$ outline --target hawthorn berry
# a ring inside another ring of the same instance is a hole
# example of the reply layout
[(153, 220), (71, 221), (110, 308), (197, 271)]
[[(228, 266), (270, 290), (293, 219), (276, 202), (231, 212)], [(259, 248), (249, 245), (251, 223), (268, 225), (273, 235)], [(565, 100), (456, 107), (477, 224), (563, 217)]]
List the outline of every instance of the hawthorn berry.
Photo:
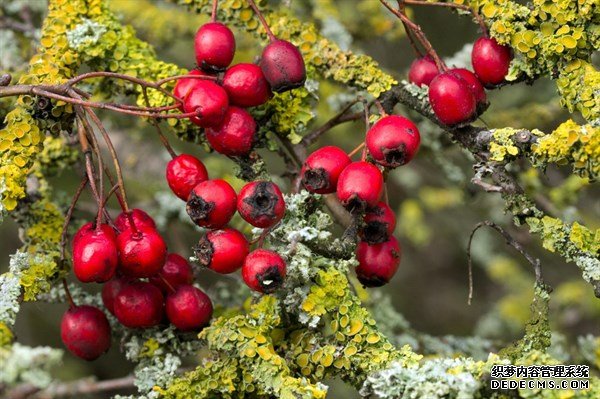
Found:
[(103, 303), (106, 308), (110, 313), (114, 315), (114, 301), (117, 295), (122, 288), (132, 281), (132, 279), (125, 276), (116, 276), (105, 283), (102, 288), (101, 295)]
[(315, 151), (306, 158), (301, 171), (301, 177), (304, 187), (311, 192), (321, 194), (335, 193), (339, 176), (344, 169), (352, 162), (349, 156), (341, 148), (334, 146), (325, 146)]
[(381, 243), (372, 244), (362, 241), (357, 245), (356, 255), (359, 265), (356, 269), (358, 279), (365, 287), (379, 287), (389, 282), (396, 272), (400, 263), (401, 253), (400, 247), (398, 241), (394, 236), (390, 236), (388, 241)]
[(509, 69), (510, 64), (512, 60), (512, 52), (510, 47), (500, 44), (493, 38), (481, 37), (474, 43), (471, 56), (472, 65), (476, 75), (485, 86), (494, 86), (504, 81)]
[(61, 337), (62, 341), (68, 350), (76, 356), (89, 361), (96, 359), (109, 350), (111, 343), (111, 332), (109, 323), (104, 313), (99, 309), (95, 307), (86, 305), (72, 307), (66, 311), (62, 318), (61, 325)]
[(195, 50), (196, 61), (199, 66), (206, 71), (213, 72), (218, 72), (227, 68), (233, 59), (236, 47), (235, 38), (232, 31), (224, 24), (217, 22), (209, 22), (200, 27), (195, 36), (194, 46)]
[(406, 164), (411, 160), (417, 151), (420, 143), (420, 136), (418, 128), (409, 119), (396, 115), (389, 115), (383, 117), (368, 130), (366, 137), (366, 145), (370, 154), (377, 163), (383, 166), (393, 168)]
[(279, 93), (303, 86), (306, 79), (306, 73), (304, 61), (298, 48), (288, 41), (282, 40), (274, 40), (268, 45), (263, 50), (260, 62), (260, 66), (266, 79), (269, 83), (272, 90)]
[(242, 275), (243, 279), (250, 289), (263, 293), (272, 293), (281, 287), (284, 282), (286, 274), (286, 264), (283, 258), (273, 251), (262, 249), (256, 249), (247, 256), (242, 267)]
[(476, 103), (475, 96), (468, 83), (458, 75), (450, 72), (443, 72), (433, 79), (429, 86), (429, 100), (433, 110), (438, 119), (445, 125), (452, 126), (471, 121), (476, 115)]
[(363, 218), (364, 224), (360, 232), (361, 240), (371, 244), (386, 242), (392, 236), (396, 226), (396, 218), (394, 213), (390, 207), (384, 202), (380, 201), (375, 206), (368, 208)]
[(180, 154), (170, 160), (167, 165), (166, 170), (166, 178), (169, 186), (176, 196), (185, 201), (187, 200), (192, 189), (198, 184), (208, 179), (208, 173), (203, 163), (197, 158), (188, 154)]
[(194, 253), (200, 264), (217, 272), (223, 274), (228, 274), (234, 272), (242, 267), (244, 260), (249, 252), (249, 243), (243, 234), (235, 229), (228, 228), (221, 230), (216, 230), (210, 231), (200, 239), (199, 243), (194, 248)]
[(214, 179), (205, 181), (197, 185), (191, 192), (187, 202), (186, 209), (188, 214), (194, 223), (202, 227), (213, 229), (217, 229), (223, 227), (230, 221), (236, 210), (236, 201), (237, 197), (235, 192), (231, 185), (224, 180), (218, 179)]
[(222, 122), (229, 104), (227, 93), (221, 86), (214, 82), (206, 80), (199, 80), (192, 88), (184, 100), (184, 113), (196, 112), (200, 112), (195, 116), (190, 117), (190, 120), (197, 125), (205, 128), (218, 125)]
[(278, 186), (272, 182), (260, 181), (256, 181), (246, 184), (240, 191), (237, 201), (237, 209), (242, 218), (250, 224), (256, 227), (265, 228), (273, 226), (283, 217), (285, 210), (285, 202), (282, 194)]
[[(155, 229), (156, 225), (153, 219), (144, 211), (136, 208), (129, 211), (130, 215), (136, 228), (148, 228)], [(119, 232), (121, 232), (131, 228), (129, 218), (126, 212), (121, 212), (114, 221), (114, 225)]]
[(158, 273), (166, 260), (167, 252), (166, 244), (158, 232), (154, 229), (144, 227), (136, 230), (130, 229), (121, 232), (117, 237), (117, 245), (119, 253), (119, 270), (126, 275), (134, 277), (150, 277)]
[(379, 200), (383, 192), (384, 183), (382, 174), (376, 166), (367, 162), (361, 161), (354, 162), (347, 166), (342, 172), (339, 177), (337, 185), (337, 196), (341, 203), (351, 212), (361, 212), (370, 206), (375, 206)]
[[(177, 80), (173, 90), (173, 95), (181, 100), (185, 100), (186, 97), (196, 84), (203, 79), (191, 78), (184, 78)], [(197, 69), (193, 69), (188, 72), (188, 75), (197, 76), (208, 76), (208, 74), (204, 72)], [(179, 109), (183, 111), (183, 102)]]
[(439, 70), (434, 60), (430, 56), (426, 56), (414, 60), (411, 65), (409, 70), (408, 77), (409, 81), (414, 84), (418, 86), (428, 86), (433, 78), (439, 74)]
[(183, 284), (192, 284), (194, 277), (192, 267), (185, 258), (175, 253), (169, 253), (164, 264), (157, 275), (149, 278), (149, 282), (155, 285), (161, 289), (163, 293), (168, 293), (172, 288), (174, 289)]
[(451, 69), (449, 72), (453, 73), (459, 76), (466, 82), (473, 93), (477, 104), (477, 108), (485, 107), (487, 104), (487, 97), (483, 86), (477, 77), (474, 73), (466, 69), (462, 68), (457, 68), (455, 69)]
[(158, 325), (162, 321), (164, 313), (164, 298), (160, 289), (151, 283), (140, 281), (132, 281), (121, 289), (118, 293), (114, 301), (114, 313), (119, 322), (123, 325), (130, 328), (146, 328)]
[(177, 329), (184, 331), (190, 331), (200, 329), (208, 324), (213, 312), (213, 306), (209, 297), (201, 290), (189, 284), (180, 285), (174, 292), (168, 294), (166, 300), (166, 313), (169, 320)]
[(77, 238), (73, 244), (73, 271), (78, 280), (85, 283), (93, 282), (102, 283), (111, 279), (114, 275), (118, 264), (117, 239), (115, 231), (108, 224), (101, 224), (98, 229), (89, 224), (84, 225), (76, 234)]
[(227, 110), (223, 120), (220, 125), (206, 129), (206, 138), (212, 148), (219, 153), (229, 156), (243, 156), (248, 154), (251, 150), (256, 140), (256, 134), (257, 128), (255, 120), (247, 111), (242, 108), (231, 106)]
[(257, 65), (249, 63), (240, 63), (229, 68), (225, 73), (223, 77), (223, 86), (227, 93), (231, 104), (241, 107), (251, 107), (261, 105), (268, 101), (272, 95), (270, 86), (265, 77), (261, 68)]

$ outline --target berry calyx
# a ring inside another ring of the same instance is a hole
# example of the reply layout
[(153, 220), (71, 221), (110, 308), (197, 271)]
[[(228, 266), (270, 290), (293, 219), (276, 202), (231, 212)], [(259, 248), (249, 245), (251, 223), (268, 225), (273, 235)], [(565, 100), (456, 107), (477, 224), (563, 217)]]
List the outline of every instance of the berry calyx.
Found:
[(390, 207), (384, 202), (380, 201), (374, 206), (367, 209), (363, 218), (364, 224), (360, 232), (361, 240), (371, 244), (382, 243), (388, 241), (391, 236), (392, 236), (396, 226), (396, 218), (394, 213)]
[(449, 70), (450, 73), (453, 73), (461, 77), (468, 85), (474, 94), (478, 109), (479, 114), (479, 108), (487, 106), (487, 97), (483, 86), (477, 77), (474, 73), (466, 69), (462, 68), (457, 68)]
[(473, 92), (466, 81), (459, 76), (450, 72), (443, 72), (433, 79), (429, 86), (429, 100), (433, 110), (438, 119), (444, 124), (449, 126), (453, 126), (471, 121), (476, 115), (476, 105), (475, 96)]
[(306, 73), (304, 61), (298, 48), (288, 41), (282, 40), (273, 40), (270, 44), (265, 47), (261, 55), (260, 66), (266, 79), (274, 92), (282, 92), (303, 86), (306, 79)]
[(265, 77), (262, 70), (258, 65), (247, 63), (240, 63), (229, 68), (225, 73), (223, 77), (223, 86), (229, 96), (231, 104), (243, 107), (251, 107), (261, 105), (268, 101), (272, 95), (270, 86)]
[(475, 72), (480, 81), (486, 86), (493, 86), (503, 82), (508, 74), (509, 67), (513, 57), (510, 47), (500, 44), (493, 38), (481, 37), (474, 43), (471, 56), (472, 65)]
[[(143, 228), (148, 228), (155, 229), (156, 225), (153, 219), (144, 211), (140, 209), (135, 208), (129, 212), (134, 224), (136, 229)], [(131, 228), (130, 223), (129, 217), (125, 212), (121, 212), (114, 221), (114, 225), (119, 232), (121, 232)]]
[(408, 78), (410, 82), (418, 86), (428, 86), (435, 76), (438, 76), (439, 70), (434, 60), (430, 56), (426, 56), (414, 60), (411, 64), (408, 75)]
[(155, 229), (144, 227), (136, 231), (129, 229), (122, 232), (117, 236), (117, 245), (119, 253), (119, 268), (124, 274), (134, 277), (150, 277), (159, 272), (165, 261), (167, 253), (166, 245), (163, 239)]
[(361, 161), (354, 162), (347, 166), (342, 172), (339, 177), (337, 187), (337, 196), (341, 203), (351, 212), (363, 212), (367, 207), (376, 205), (382, 195), (384, 183), (382, 174), (377, 167), (367, 162)]
[(96, 307), (85, 305), (73, 307), (66, 311), (62, 318), (61, 325), (61, 339), (67, 349), (76, 356), (89, 361), (96, 359), (109, 350), (111, 343), (111, 332), (109, 323), (104, 313)]
[(175, 253), (169, 253), (164, 264), (156, 276), (150, 278), (149, 282), (161, 289), (163, 293), (167, 293), (181, 285), (186, 284), (192, 284), (194, 277), (192, 267), (185, 258)]
[(249, 244), (244, 235), (237, 230), (229, 228), (218, 230), (211, 231), (201, 238), (199, 242), (194, 248), (194, 253), (200, 264), (218, 273), (225, 274), (231, 273), (241, 268), (245, 259), (249, 252)]
[(175, 292), (169, 294), (166, 299), (166, 313), (169, 320), (178, 330), (187, 331), (198, 330), (207, 325), (209, 322), (213, 312), (213, 306), (209, 297), (201, 290), (191, 285), (186, 284), (178, 287)]
[(206, 71), (211, 72), (218, 72), (227, 68), (233, 59), (236, 47), (235, 38), (232, 31), (228, 27), (221, 23), (217, 22), (209, 22), (200, 27), (195, 36), (194, 46), (195, 50), (196, 61), (199, 66)]
[(283, 217), (285, 210), (285, 202), (282, 194), (278, 186), (272, 182), (260, 181), (247, 183), (240, 191), (237, 201), (237, 209), (242, 218), (252, 225), (256, 227), (266, 228), (275, 225)]
[(366, 137), (366, 145), (370, 154), (377, 163), (383, 166), (393, 168), (406, 164), (411, 160), (417, 151), (420, 143), (420, 136), (418, 128), (409, 119), (396, 115), (389, 115), (383, 117), (372, 126), (368, 131)]
[(248, 154), (251, 150), (256, 140), (256, 134), (257, 128), (255, 120), (247, 111), (242, 108), (232, 106), (228, 108), (223, 119), (222, 123), (217, 126), (206, 129), (205, 133), (207, 140), (212, 148), (219, 153), (229, 156), (243, 156)]
[[(203, 79), (189, 78), (183, 78), (178, 80), (173, 89), (173, 95), (177, 97), (182, 100), (185, 100), (186, 97), (196, 84)], [(207, 76), (208, 74), (204, 72), (197, 69), (193, 69), (188, 72), (187, 75), (198, 76)], [(179, 109), (183, 111), (183, 102)]]
[(281, 287), (284, 282), (286, 274), (286, 264), (282, 257), (273, 251), (261, 249), (256, 249), (247, 256), (242, 267), (242, 277), (249, 288), (255, 291), (263, 293), (272, 293)]
[(77, 238), (73, 244), (73, 271), (78, 280), (85, 283), (94, 282), (102, 283), (111, 279), (114, 275), (118, 264), (117, 239), (115, 231), (106, 224), (101, 224), (97, 229), (88, 223), (81, 228), (76, 234)]
[(101, 295), (103, 303), (106, 308), (110, 313), (114, 315), (114, 302), (116, 297), (121, 289), (127, 285), (133, 279), (123, 276), (117, 276), (105, 283), (102, 288)]
[(151, 283), (140, 281), (133, 281), (122, 288), (117, 295), (114, 302), (114, 313), (119, 322), (123, 325), (130, 328), (146, 328), (158, 325), (162, 321), (164, 313), (164, 299), (160, 289)]
[(186, 202), (192, 189), (198, 184), (208, 179), (208, 173), (203, 163), (197, 158), (188, 154), (180, 154), (169, 161), (166, 168), (166, 178), (169, 186), (176, 196), (177, 196)]
[(199, 113), (195, 116), (190, 117), (190, 120), (198, 126), (205, 127), (217, 126), (222, 122), (229, 104), (228, 96), (224, 89), (216, 83), (206, 80), (199, 80), (192, 88), (184, 100), (184, 113), (197, 112)]
[(401, 255), (400, 245), (395, 237), (391, 236), (389, 240), (382, 243), (372, 244), (362, 241), (357, 245), (356, 255), (359, 265), (356, 269), (356, 273), (359, 281), (366, 287), (379, 287), (389, 282), (396, 272), (400, 263)]
[(321, 194), (326, 194), (335, 192), (337, 187), (338, 178), (341, 173), (352, 161), (345, 151), (335, 146), (325, 146), (315, 151), (306, 158), (301, 171), (301, 177), (304, 187), (311, 192)]
[(188, 199), (186, 207), (187, 212), (193, 222), (199, 226), (213, 229), (217, 229), (223, 227), (230, 221), (236, 210), (236, 203), (237, 197), (235, 192), (231, 185), (224, 180), (218, 179), (204, 181), (193, 188)]

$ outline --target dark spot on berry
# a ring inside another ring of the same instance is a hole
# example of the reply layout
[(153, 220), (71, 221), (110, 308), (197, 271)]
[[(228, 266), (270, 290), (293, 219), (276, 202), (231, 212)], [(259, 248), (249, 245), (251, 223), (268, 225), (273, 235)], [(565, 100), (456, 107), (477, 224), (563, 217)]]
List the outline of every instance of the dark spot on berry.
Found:
[(211, 263), (214, 251), (214, 248), (207, 236), (203, 236), (200, 240), (198, 244), (193, 247), (193, 251), (200, 264), (205, 267), (208, 267)]
[(327, 171), (323, 168), (316, 168), (312, 169), (307, 169), (302, 180), (304, 186), (313, 190), (319, 190), (328, 188), (329, 182)]
[(186, 205), (186, 210), (191, 219), (197, 224), (207, 219), (214, 208), (214, 202), (209, 202), (205, 201), (202, 197), (198, 196), (193, 190), (191, 195)]
[(220, 68), (213, 65), (209, 64), (204, 60), (202, 62), (201, 69), (207, 72), (212, 73), (216, 73), (224, 71), (227, 68)]
[(256, 277), (259, 283), (261, 288), (264, 293), (270, 293), (275, 291), (283, 285), (284, 280), (277, 266), (269, 266), (263, 273), (259, 273)]
[(362, 232), (362, 239), (370, 244), (382, 243), (388, 241), (389, 237), (387, 231), (387, 224), (379, 221), (373, 221), (368, 223), (363, 227)]
[(373, 275), (369, 276), (357, 275), (358, 279), (364, 287), (380, 287), (388, 283), (388, 280), (385, 279), (379, 276)]
[(402, 165), (406, 163), (406, 152), (405, 145), (401, 144), (396, 148), (388, 149), (386, 148), (382, 149), (386, 163), (393, 167), (397, 167)]
[(365, 210), (367, 206), (366, 202), (361, 199), (361, 198), (357, 196), (359, 195), (353, 194), (350, 198), (345, 205), (346, 208), (350, 213), (355, 214), (359, 214), (364, 213)]
[(257, 219), (264, 216), (271, 218), (275, 216), (275, 208), (279, 201), (280, 200), (273, 188), (272, 183), (266, 182), (261, 182), (256, 185), (254, 192), (251, 196), (244, 199), (244, 202), (251, 206), (251, 218)]

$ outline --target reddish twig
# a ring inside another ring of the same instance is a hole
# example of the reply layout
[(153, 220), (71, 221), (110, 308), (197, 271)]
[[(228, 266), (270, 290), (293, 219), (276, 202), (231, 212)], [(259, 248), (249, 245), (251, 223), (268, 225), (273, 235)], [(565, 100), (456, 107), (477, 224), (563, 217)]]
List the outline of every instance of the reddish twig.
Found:
[(253, 0), (247, 0), (247, 1), (252, 9), (259, 19), (266, 32), (268, 37), (269, 37), (270, 42), (273, 42), (277, 40), (275, 36), (272, 32), (263, 15), (260, 11), (256, 4)]
[(433, 2), (418, 0), (399, 0), (399, 2), (406, 4), (412, 5), (425, 6), (435, 6), (453, 8), (463, 10), (471, 13), (479, 25), (484, 35), (488, 37), (488, 31), (484, 21), (480, 14), (473, 8), (462, 4), (453, 3), (449, 2), (448, 3), (440, 2)]

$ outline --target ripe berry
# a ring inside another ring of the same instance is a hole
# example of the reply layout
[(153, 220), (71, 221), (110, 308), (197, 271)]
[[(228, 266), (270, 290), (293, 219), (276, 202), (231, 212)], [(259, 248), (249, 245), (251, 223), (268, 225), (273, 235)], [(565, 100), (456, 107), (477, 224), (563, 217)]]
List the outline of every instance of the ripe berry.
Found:
[(321, 194), (335, 193), (339, 176), (344, 169), (352, 162), (349, 156), (341, 148), (334, 146), (326, 146), (317, 150), (307, 157), (303, 165), (301, 172), (302, 183), (309, 192)]
[[(189, 93), (198, 82), (203, 79), (189, 78), (183, 78), (178, 80), (174, 87), (173, 91), (173, 95), (177, 97), (183, 101)], [(194, 69), (190, 71), (189, 70), (188, 75), (201, 76), (207, 76), (208, 74), (204, 72), (197, 69)], [(180, 108), (183, 112), (183, 103)]]
[(192, 268), (186, 259), (175, 253), (169, 253), (164, 264), (156, 276), (150, 278), (149, 282), (160, 288), (163, 293), (169, 293), (172, 287), (174, 289), (183, 284), (191, 284), (194, 278)]
[(237, 197), (235, 191), (227, 181), (219, 179), (205, 181), (197, 185), (191, 192), (187, 202), (186, 209), (188, 214), (194, 223), (202, 227), (213, 229), (217, 229), (223, 227), (229, 222), (236, 210), (236, 201)]
[(155, 229), (146, 228), (140, 228), (136, 231), (129, 229), (122, 232), (117, 236), (117, 245), (119, 252), (119, 266), (121, 271), (128, 276), (137, 277), (150, 277), (158, 273), (165, 261), (167, 253), (166, 245), (163, 239)]
[[(130, 214), (136, 228), (148, 228), (155, 229), (156, 225), (153, 219), (144, 211), (140, 209), (135, 208), (135, 209), (130, 210)], [(131, 228), (129, 218), (125, 212), (121, 212), (117, 217), (114, 222), (115, 226), (118, 231), (124, 231)]]
[(166, 176), (167, 182), (172, 191), (182, 200), (187, 201), (187, 200), (192, 189), (198, 184), (208, 179), (208, 173), (203, 163), (197, 158), (188, 154), (180, 154), (169, 161), (166, 168)]
[(273, 226), (283, 217), (285, 210), (285, 202), (282, 194), (278, 186), (272, 182), (258, 181), (247, 183), (240, 191), (237, 201), (237, 209), (242, 218), (255, 227), (259, 227), (264, 228)]
[(210, 72), (216, 72), (224, 70), (231, 62), (234, 56), (236, 47), (234, 35), (230, 29), (222, 23), (216, 22), (211, 22), (202, 25), (196, 33), (194, 45), (197, 64), (203, 69)]
[(396, 218), (394, 213), (386, 203), (381, 201), (374, 206), (375, 207), (368, 208), (363, 218), (364, 224), (360, 232), (361, 239), (366, 242), (372, 244), (386, 242), (393, 234), (396, 224)]
[(440, 74), (431, 81), (429, 88), (429, 100), (433, 110), (440, 122), (446, 125), (451, 126), (470, 121), (476, 116), (476, 104), (475, 97), (467, 82), (458, 75), (449, 72), (445, 72)]
[(384, 183), (382, 174), (377, 167), (364, 161), (350, 163), (340, 174), (337, 186), (337, 194), (338, 198), (345, 207), (352, 212), (362, 212), (369, 206), (375, 206), (382, 195)]
[(255, 291), (263, 293), (272, 293), (282, 286), (284, 282), (286, 274), (286, 264), (282, 257), (272, 251), (261, 249), (256, 249), (247, 256), (242, 267), (242, 277), (249, 288)]
[(390, 115), (382, 118), (369, 129), (366, 136), (366, 144), (370, 154), (377, 163), (384, 166), (394, 168), (405, 164), (409, 162), (417, 151), (420, 143), (420, 135), (417, 127), (409, 120), (401, 116), (394, 115)]
[(190, 117), (190, 120), (197, 125), (204, 127), (216, 126), (222, 122), (229, 104), (228, 96), (224, 89), (216, 83), (208, 80), (199, 80), (192, 88), (184, 100), (184, 112), (187, 113), (200, 111), (198, 115)]
[(282, 40), (274, 40), (268, 45), (263, 50), (260, 62), (260, 66), (263, 71), (265, 77), (274, 92), (282, 92), (303, 86), (306, 78), (306, 73), (304, 61), (298, 48), (288, 41)]
[(117, 238), (113, 229), (106, 224), (101, 224), (98, 229), (88, 223), (81, 228), (76, 234), (77, 238), (73, 244), (73, 271), (78, 280), (85, 283), (92, 282), (96, 282), (100, 283), (108, 281), (113, 277), (118, 264), (118, 255), (116, 242)]
[(503, 82), (508, 72), (512, 57), (512, 52), (509, 46), (501, 45), (493, 38), (481, 37), (475, 42), (472, 50), (471, 59), (473, 68), (480, 81), (486, 86), (492, 86)]
[(194, 253), (200, 264), (222, 274), (226, 274), (231, 273), (241, 268), (244, 261), (249, 252), (249, 244), (244, 235), (237, 230), (229, 228), (225, 228), (227, 229), (211, 231), (201, 238), (199, 242), (194, 248)]
[(359, 265), (356, 269), (357, 277), (362, 284), (367, 287), (378, 287), (388, 283), (396, 272), (400, 263), (401, 253), (399, 243), (395, 237), (391, 236), (389, 240), (383, 243), (369, 244), (363, 241), (359, 242), (357, 247), (356, 254)]
[(228, 108), (221, 124), (217, 126), (206, 129), (205, 133), (207, 140), (212, 148), (219, 153), (229, 156), (240, 156), (247, 155), (251, 150), (256, 140), (256, 135), (257, 127), (253, 117), (245, 110), (241, 108), (232, 106)]
[(459, 76), (466, 82), (473, 93), (478, 107), (486, 105), (487, 101), (485, 90), (483, 86), (477, 77), (474, 73), (466, 69), (462, 68), (455, 68), (457, 69), (452, 69), (448, 72), (455, 74)]
[(132, 279), (124, 276), (117, 276), (107, 282), (103, 285), (101, 295), (103, 303), (107, 310), (114, 315), (114, 302), (117, 295), (121, 289), (132, 281)]
[(430, 56), (426, 56), (414, 60), (411, 65), (409, 71), (408, 78), (410, 82), (418, 86), (422, 86), (423, 85), (428, 86), (432, 80), (440, 72), (435, 62)]
[(69, 351), (76, 356), (89, 361), (94, 360), (104, 353), (107, 352), (111, 344), (111, 332), (109, 323), (104, 313), (99, 309), (95, 307), (86, 305), (71, 307), (62, 317), (61, 326), (61, 338), (64, 344)]
[(240, 63), (229, 68), (224, 75), (223, 80), (223, 86), (229, 96), (229, 99), (232, 104), (242, 107), (251, 107), (261, 105), (268, 101), (272, 94), (269, 84), (266, 79), (261, 68), (257, 65), (248, 63)]
[(207, 325), (209, 322), (213, 312), (213, 307), (210, 298), (201, 290), (191, 285), (186, 284), (178, 287), (174, 293), (170, 293), (166, 299), (166, 313), (169, 320), (172, 324), (180, 330), (185, 331), (197, 330)]
[(162, 321), (164, 313), (164, 299), (160, 289), (151, 283), (140, 281), (134, 281), (122, 288), (117, 295), (114, 302), (114, 313), (119, 322), (123, 325), (130, 328), (146, 328), (158, 325)]

